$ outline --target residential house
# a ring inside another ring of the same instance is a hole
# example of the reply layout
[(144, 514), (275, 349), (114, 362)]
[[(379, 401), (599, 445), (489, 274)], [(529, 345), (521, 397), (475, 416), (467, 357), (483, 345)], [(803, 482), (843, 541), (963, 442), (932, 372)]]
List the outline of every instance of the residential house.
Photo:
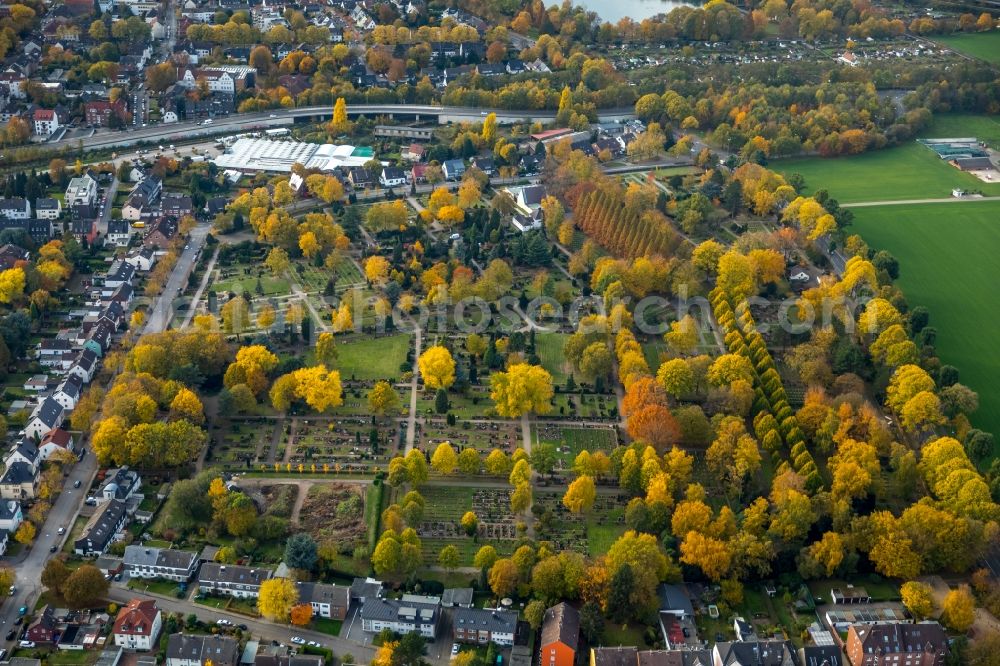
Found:
[(359, 190), (369, 188), (373, 186), (375, 181), (369, 170), (363, 167), (351, 167), (348, 171), (347, 180), (355, 190)]
[(23, 500), (34, 499), (38, 485), (38, 476), (27, 463), (16, 462), (7, 466), (0, 478), (0, 499), (8, 499)]
[(745, 620), (741, 615), (734, 618), (733, 626), (737, 641), (752, 642), (759, 640), (755, 630), (752, 625)]
[(74, 552), (78, 555), (89, 557), (96, 557), (103, 554), (119, 532), (124, 529), (127, 519), (126, 503), (118, 500), (112, 500), (103, 504), (87, 523), (80, 537), (74, 543)]
[(540, 648), (539, 666), (574, 666), (577, 650), (579, 646), (580, 626), (579, 612), (567, 603), (563, 602), (547, 609), (543, 618)]
[(126, 262), (117, 259), (112, 265), (104, 276), (103, 285), (104, 289), (109, 292), (123, 284), (131, 284), (134, 279), (136, 273), (135, 268)]
[(148, 225), (146, 234), (143, 241), (143, 245), (158, 250), (165, 251), (169, 249), (171, 242), (178, 232), (177, 221), (165, 216), (161, 216)]
[(446, 588), (442, 594), (442, 606), (450, 608), (454, 607), (471, 608), (473, 604), (474, 589), (470, 587), (465, 587), (461, 588)]
[(7, 270), (14, 267), (20, 262), (28, 262), (30, 254), (27, 250), (17, 245), (8, 243), (0, 247), (0, 270)]
[(20, 198), (10, 198), (6, 199), (0, 199), (0, 217), (12, 220), (26, 220), (30, 218), (32, 213), (30, 204), (26, 199)]
[(513, 646), (517, 627), (518, 615), (516, 611), (482, 608), (457, 608), (453, 614), (454, 638), (456, 642), (485, 645), (491, 642), (504, 647)]
[(807, 646), (799, 650), (799, 655), (802, 666), (846, 666), (844, 657), (840, 648), (835, 645), (821, 645), (819, 646)]
[(64, 199), (67, 208), (77, 205), (85, 205), (89, 206), (95, 203), (97, 195), (97, 181), (88, 173), (81, 176), (71, 179), (66, 191)]
[(433, 640), (436, 636), (438, 623), (440, 618), (440, 603), (426, 603), (379, 598), (368, 598), (360, 609), (363, 631), (370, 633), (377, 633), (385, 629), (401, 634), (416, 632), (425, 638)]
[(591, 648), (590, 659), (590, 666), (636, 666), (638, 663), (638, 650), (634, 647), (607, 647)]
[(57, 638), (57, 631), (58, 625), (54, 611), (50, 606), (46, 604), (35, 614), (35, 618), (28, 626), (24, 634), (23, 639), (37, 643), (53, 643)]
[(50, 431), (62, 425), (65, 417), (65, 411), (62, 405), (51, 396), (44, 399), (32, 413), (24, 430), (26, 435), (39, 441)]
[(181, 582), (187, 582), (193, 577), (198, 565), (198, 556), (197, 552), (160, 548), (154, 548), (141, 545), (130, 545), (126, 547), (123, 559), (123, 566), (131, 578), (140, 578), (163, 579)]
[(379, 177), (379, 181), (382, 186), (387, 188), (403, 186), (407, 181), (406, 175), (403, 169), (396, 167), (384, 167)]
[(471, 166), (478, 169), (488, 176), (492, 176), (496, 171), (495, 162), (493, 156), (478, 156), (471, 159)]
[(355, 577), (350, 587), (350, 599), (351, 603), (363, 604), (372, 599), (381, 598), (384, 592), (383, 586), (382, 582), (372, 578), (365, 578)]
[(180, 633), (176, 633), (169, 636), (167, 645), (165, 666), (203, 666), (210, 661), (213, 666), (239, 666), (240, 650), (238, 641), (227, 636), (217, 635), (192, 635)]
[(81, 378), (85, 384), (89, 384), (92, 380), (97, 367), (98, 355), (89, 349), (84, 349), (79, 353), (68, 372), (70, 374), (75, 374)]
[(182, 217), (193, 213), (193, 207), (192, 198), (188, 195), (180, 193), (164, 193), (161, 198), (161, 212), (166, 215), (170, 215), (176, 217)]
[(463, 160), (459, 159), (450, 159), (443, 162), (441, 166), (443, 172), (446, 179), (452, 181), (456, 181), (461, 179), (465, 172), (466, 168)]
[(374, 130), (374, 135), (379, 137), (402, 138), (413, 140), (422, 140), (429, 141), (433, 139), (434, 131), (433, 127), (420, 127), (389, 125), (377, 125)]
[(42, 460), (48, 460), (55, 454), (61, 451), (65, 451), (70, 453), (74, 452), (74, 446), (75, 442), (71, 433), (61, 428), (56, 428), (47, 433), (42, 439), (39, 445), (39, 453)]
[(127, 112), (123, 101), (120, 99), (114, 102), (99, 100), (85, 102), (84, 107), (84, 113), (86, 124), (96, 127), (106, 127), (111, 126), (113, 117), (117, 119), (115, 122), (125, 122), (127, 116)]
[(346, 586), (320, 583), (304, 582), (296, 582), (299, 593), (299, 603), (309, 603), (313, 610), (313, 616), (341, 620), (345, 620), (350, 603), (350, 588)]
[(923, 622), (915, 624), (899, 623), (849, 626), (846, 644), (846, 652), (852, 666), (940, 666), (944, 664), (949, 650), (948, 638), (942, 626), (936, 622)]
[(143, 247), (132, 252), (123, 260), (133, 266), (137, 271), (144, 272), (148, 272), (153, 267), (156, 259), (154, 249), (147, 247)]
[(57, 111), (49, 109), (36, 109), (32, 115), (34, 134), (39, 136), (48, 137), (55, 133), (59, 129), (60, 125)]
[(31, 469), (32, 473), (38, 473), (41, 461), (39, 450), (34, 441), (28, 437), (24, 437), (13, 446), (5, 457), (4, 462), (7, 466), (16, 463), (23, 463), (28, 465)]
[[(113, 219), (108, 221), (108, 230), (104, 240), (105, 245), (112, 245), (120, 247), (125, 247), (129, 244), (132, 234), (132, 228), (129, 221), (130, 217), (126, 219)], [(134, 213), (134, 209), (130, 209), (130, 215)]]
[(54, 198), (40, 197), (36, 199), (35, 208), (35, 214), (38, 219), (45, 220), (54, 220), (59, 218), (62, 211), (62, 207), (60, 201)]
[(796, 650), (791, 642), (783, 640), (762, 640), (747, 642), (719, 642), (714, 645), (712, 655), (714, 666), (799, 666)]
[(76, 374), (67, 376), (52, 395), (53, 399), (60, 403), (67, 413), (72, 411), (77, 404), (82, 394), (83, 385), (81, 380)]
[(84, 347), (93, 351), (102, 357), (110, 348), (113, 335), (115, 331), (111, 323), (105, 319), (100, 319), (89, 332), (87, 338), (84, 343)]
[(12, 499), (9, 499), (0, 501), (0, 528), (12, 533), (16, 531), (23, 521), (23, 514), (20, 502)]
[(123, 649), (146, 651), (152, 650), (156, 645), (156, 640), (160, 632), (162, 625), (161, 613), (154, 600), (131, 599), (128, 604), (120, 609), (114, 623), (112, 632), (115, 644)]
[(411, 143), (408, 147), (402, 150), (401, 157), (404, 161), (415, 162), (421, 162), (424, 158), (426, 151), (425, 147), (423, 145), (416, 143)]
[(507, 188), (506, 191), (513, 197), (517, 210), (525, 215), (529, 215), (541, 208), (541, 203), (546, 195), (546, 188), (542, 185), (530, 185), (521, 187)]
[(235, 565), (229, 565), (212, 562), (206, 562), (201, 567), (198, 579), (199, 590), (204, 593), (226, 595), (241, 598), (257, 598), (261, 584), (272, 576), (272, 570), (263, 568), (254, 568)]
[(105, 478), (104, 484), (101, 491), (101, 496), (105, 501), (118, 500), (123, 502), (129, 499), (138, 492), (141, 486), (141, 479), (138, 473), (134, 470), (129, 469), (127, 466), (123, 466), (113, 471), (109, 471)]
[(143, 194), (134, 192), (128, 196), (122, 207), (122, 221), (129, 222), (135, 222), (150, 214), (152, 209), (152, 204)]

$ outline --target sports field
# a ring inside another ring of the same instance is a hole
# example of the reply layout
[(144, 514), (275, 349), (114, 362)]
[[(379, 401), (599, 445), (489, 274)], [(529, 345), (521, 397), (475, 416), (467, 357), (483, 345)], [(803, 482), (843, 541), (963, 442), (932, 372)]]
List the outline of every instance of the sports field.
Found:
[(934, 37), (933, 39), (961, 53), (996, 64), (1000, 64), (1000, 31), (995, 30), (985, 33), (957, 34)]
[(1000, 310), (996, 306), (995, 290), (1000, 278), (1000, 265), (995, 257), (1000, 247), (1000, 201), (945, 204), (896, 205), (855, 209), (855, 228), (873, 248), (885, 249), (896, 255), (900, 265), (899, 283), (911, 306), (924, 305), (930, 310), (930, 325), (938, 330), (936, 347), (943, 362), (956, 366), (960, 372), (960, 380), (980, 394), (980, 409), (971, 419), (976, 426), (1000, 436), (1000, 385), (996, 381), (1000, 368), (1000, 350), (996, 343), (996, 332), (1000, 330)]
[[(809, 158), (775, 161), (772, 167), (787, 176), (797, 172), (805, 178), (807, 194), (819, 189), (825, 189), (841, 203), (938, 198), (949, 198), (953, 189), (978, 190), (988, 195), (1000, 195), (1000, 183), (984, 183), (974, 176), (962, 172), (943, 161), (932, 151), (914, 141), (901, 146), (843, 158)], [(973, 125), (960, 135), (965, 136), (975, 135)], [(952, 123), (954, 130), (964, 129)]]

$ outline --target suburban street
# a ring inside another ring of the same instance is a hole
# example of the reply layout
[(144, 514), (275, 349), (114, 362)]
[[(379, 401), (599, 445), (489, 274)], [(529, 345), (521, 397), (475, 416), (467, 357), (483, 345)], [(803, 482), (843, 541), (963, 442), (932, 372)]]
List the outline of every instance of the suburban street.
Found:
[(161, 332), (167, 328), (173, 316), (173, 302), (182, 287), (186, 285), (191, 270), (204, 245), (210, 228), (209, 224), (203, 223), (195, 227), (191, 232), (188, 244), (181, 254), (163, 290), (153, 303), (148, 312), (143, 334), (147, 334)]
[[(4, 636), (14, 625), (20, 607), (25, 606), (32, 611), (35, 600), (44, 589), (39, 580), (48, 558), (56, 556), (49, 552), (54, 545), (59, 550), (70, 533), (73, 524), (81, 508), (85, 494), (98, 470), (97, 458), (88, 452), (72, 469), (65, 481), (63, 492), (59, 495), (35, 541), (31, 548), (8, 560), (16, 574), (16, 593), (11, 597), (5, 599), (0, 607), (0, 637)], [(64, 527), (67, 532), (63, 535), (57, 534), (59, 527)], [(4, 640), (0, 645), (10, 648), (10, 642)], [(76, 481), (80, 481), (80, 488), (73, 488)]]
[(173, 599), (159, 595), (146, 594), (136, 591), (124, 589), (118, 584), (109, 589), (108, 599), (122, 604), (135, 597), (154, 599), (160, 609), (166, 612), (177, 612), (186, 615), (193, 612), (203, 621), (213, 623), (220, 619), (226, 619), (238, 624), (246, 624), (254, 638), (258, 638), (267, 641), (276, 640), (287, 645), (292, 645), (290, 641), (292, 636), (299, 636), (306, 640), (317, 641), (325, 647), (332, 649), (337, 656), (349, 653), (353, 655), (358, 663), (368, 663), (374, 654), (373, 647), (326, 634), (287, 625), (281, 625), (251, 618), (242, 615), (197, 604), (187, 600)]

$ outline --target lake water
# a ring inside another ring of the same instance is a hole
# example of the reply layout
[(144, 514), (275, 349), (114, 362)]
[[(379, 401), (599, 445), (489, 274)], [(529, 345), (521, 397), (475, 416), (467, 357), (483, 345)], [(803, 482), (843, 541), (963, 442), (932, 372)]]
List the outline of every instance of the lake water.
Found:
[(645, 18), (651, 17), (661, 13), (667, 13), (676, 7), (683, 6), (694, 6), (694, 4), (680, 0), (572, 0), (574, 4), (595, 12), (605, 21), (613, 23), (626, 16), (630, 17), (638, 22)]

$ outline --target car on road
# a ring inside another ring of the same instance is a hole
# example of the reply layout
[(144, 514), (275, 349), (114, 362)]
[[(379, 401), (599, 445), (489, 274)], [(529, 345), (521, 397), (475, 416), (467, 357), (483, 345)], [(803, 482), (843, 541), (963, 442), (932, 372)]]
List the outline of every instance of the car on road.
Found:
[(81, 485), (81, 480), (76, 480), (73, 487), (75, 488), (79, 488)]
[(58, 534), (61, 535), (65, 534), (65, 527), (60, 527), (57, 531)]
[(308, 641), (308, 645), (315, 648), (320, 648), (322, 647), (320, 643), (316, 641)]
[(57, 552), (57, 548), (58, 549), (56, 545), (54, 545), (50, 547), (49, 551), (50, 553), (54, 553)]
[(239, 629), (242, 631), (246, 631), (248, 630), (248, 626), (245, 624), (238, 624), (237, 627)]
[(6, 635), (6, 636), (5, 640), (10, 641), (12, 641), (16, 636), (16, 631), (12, 629)]
[(231, 626), (232, 622), (226, 619), (222, 618), (218, 620), (217, 620), (216, 624), (220, 626)]
[(15, 585), (11, 585), (9, 589), (9, 596), (13, 596), (16, 592), (17, 589)]
[(277, 116), (277, 114), (273, 114), (273, 113), (269, 115), (269, 118), (276, 118)]
[(33, 641), (23, 640), (19, 642), (19, 647), (22, 648), (32, 648), (36, 647), (36, 643)]
[(299, 645), (305, 645), (306, 641), (302, 638), (297, 636), (294, 636), (290, 639), (292, 643)]

